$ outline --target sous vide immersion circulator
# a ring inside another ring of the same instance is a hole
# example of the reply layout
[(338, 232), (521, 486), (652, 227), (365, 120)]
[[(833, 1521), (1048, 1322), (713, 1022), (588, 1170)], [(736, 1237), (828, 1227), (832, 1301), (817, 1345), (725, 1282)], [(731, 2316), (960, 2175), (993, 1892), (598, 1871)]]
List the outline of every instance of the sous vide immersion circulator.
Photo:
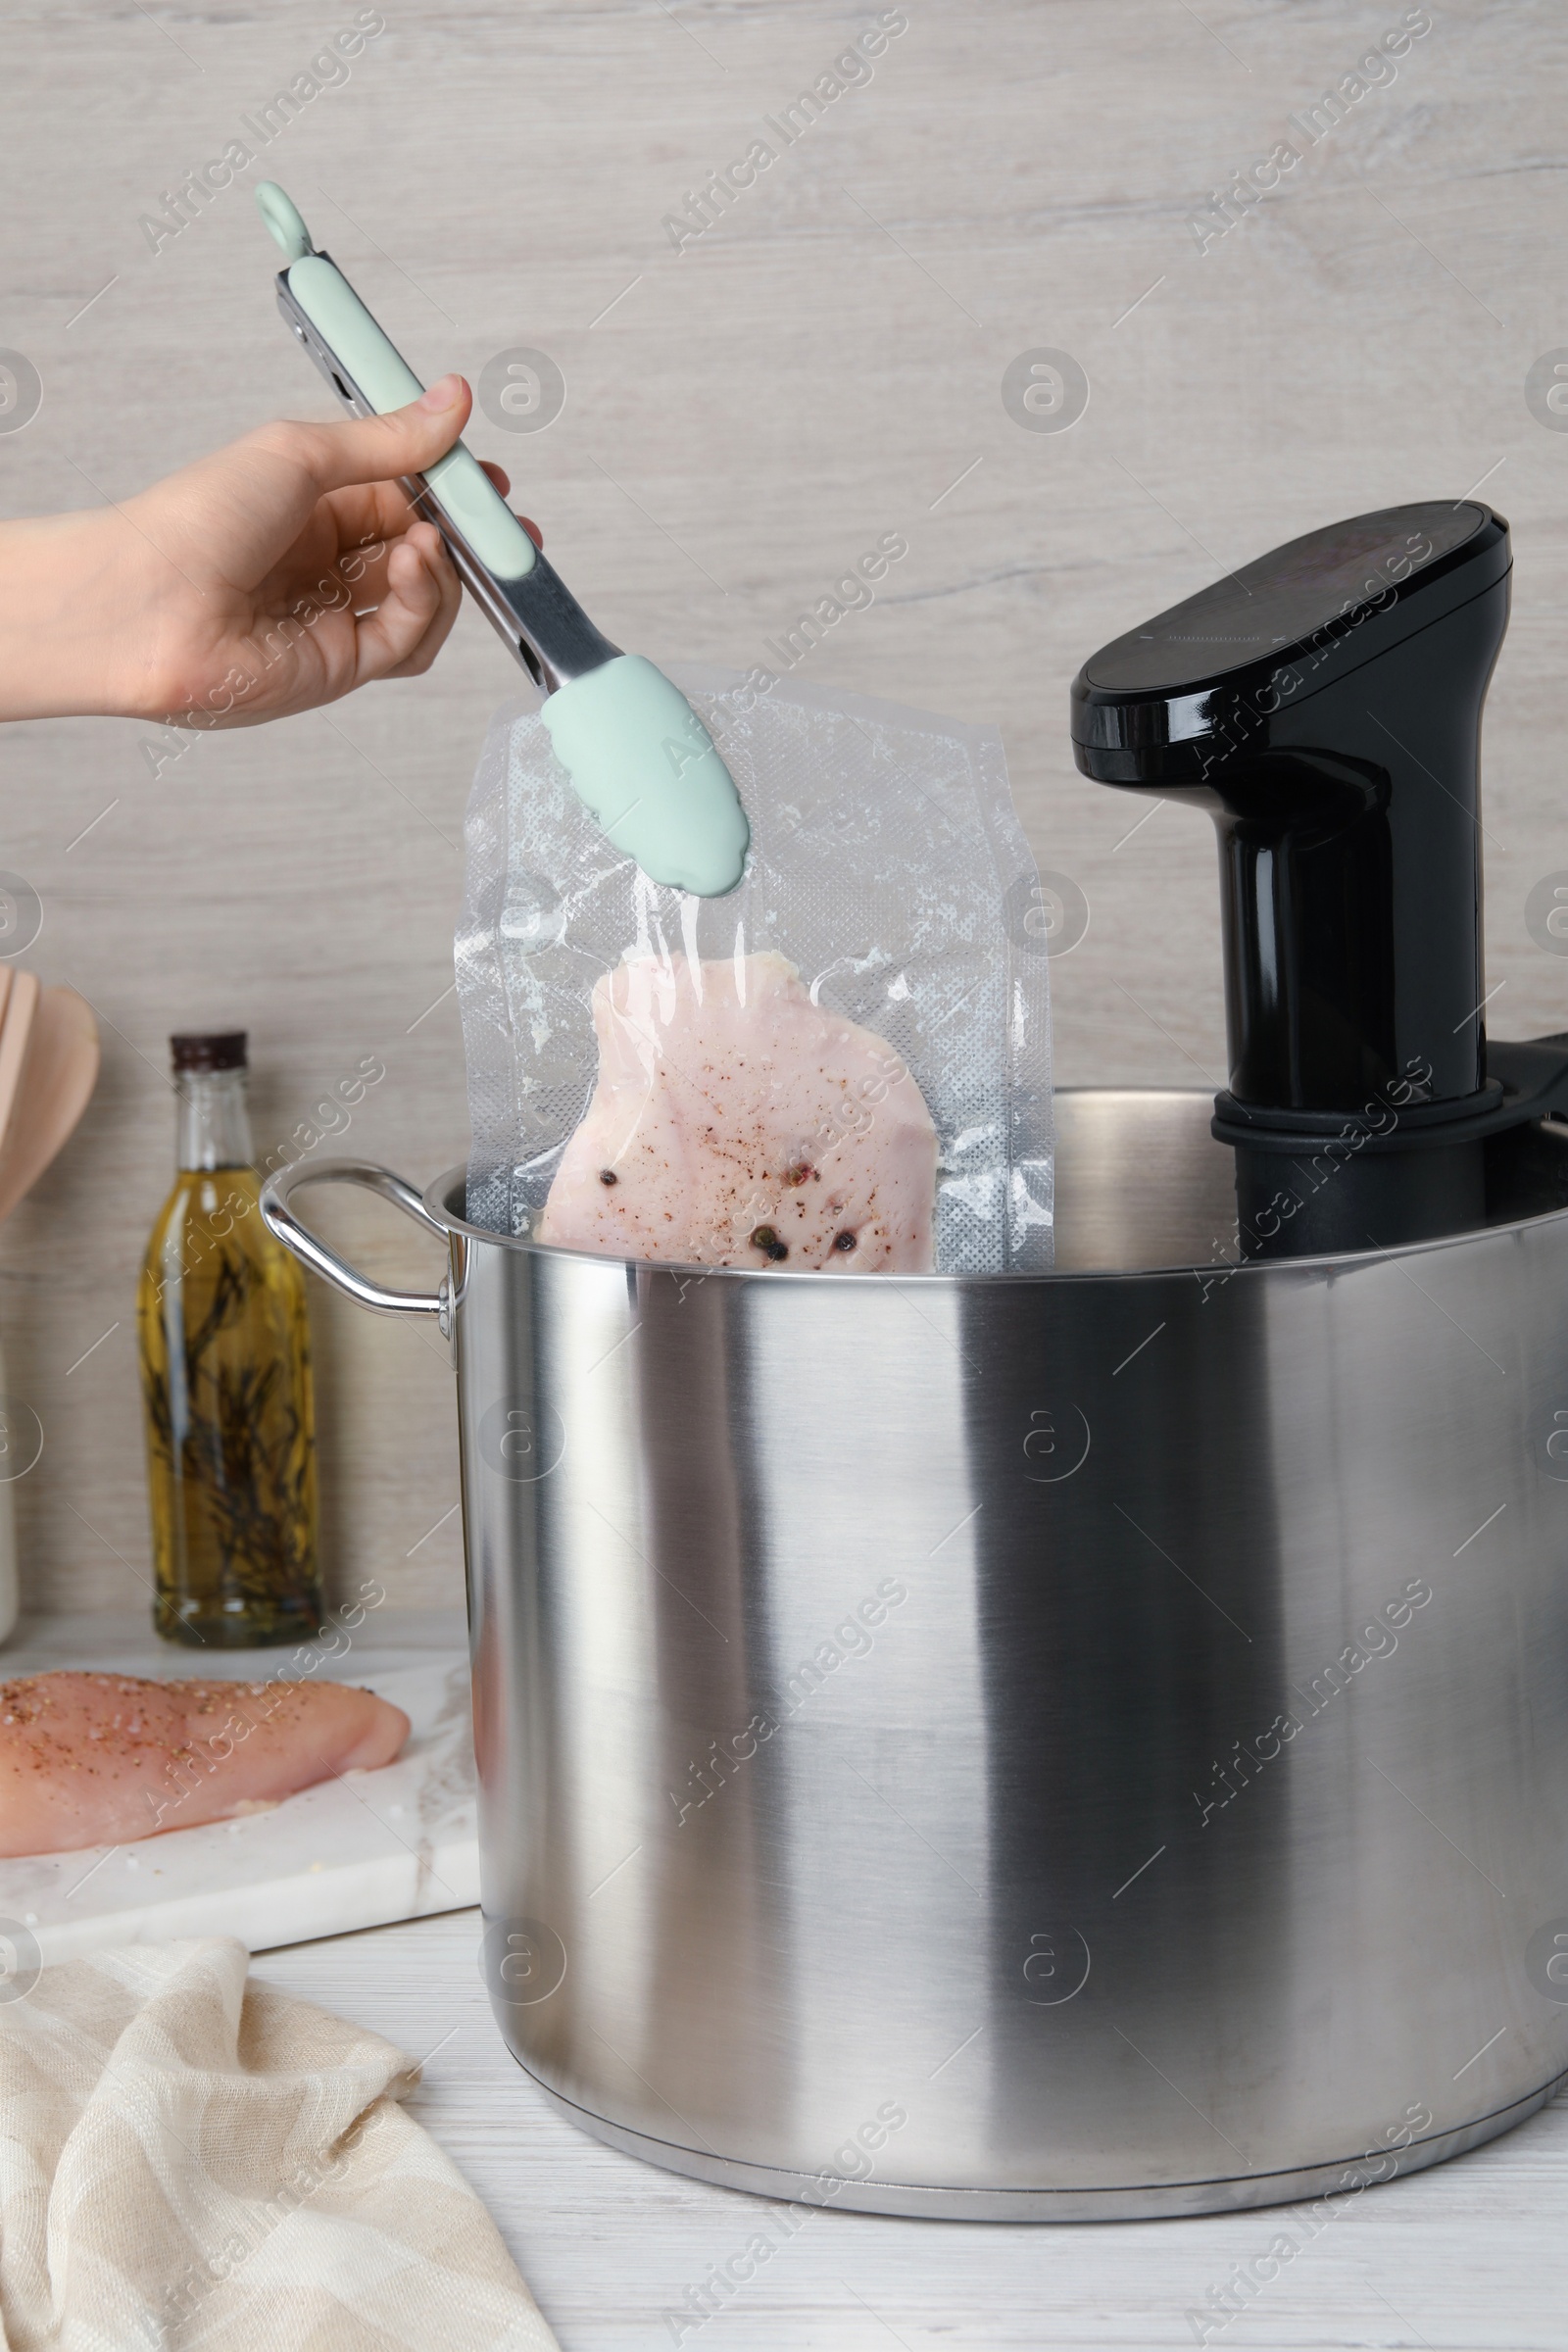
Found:
[(1230, 1085), (1217, 1101), (1214, 1135), (1234, 1148), (1242, 1254), (1290, 1255), (1395, 1246), (1479, 1225), (1487, 1219), (1487, 1139), (1540, 1117), (1564, 1089), (1563, 1041), (1488, 1049), (1485, 1025), (1479, 742), (1483, 701), (1507, 623), (1511, 555), (1507, 523), (1482, 503), (1413, 503), (1357, 516), (1295, 539), (1109, 643), (1086, 662), (1072, 689), (1072, 736), (1078, 767), (1101, 782), (1209, 809), (1219, 837)]

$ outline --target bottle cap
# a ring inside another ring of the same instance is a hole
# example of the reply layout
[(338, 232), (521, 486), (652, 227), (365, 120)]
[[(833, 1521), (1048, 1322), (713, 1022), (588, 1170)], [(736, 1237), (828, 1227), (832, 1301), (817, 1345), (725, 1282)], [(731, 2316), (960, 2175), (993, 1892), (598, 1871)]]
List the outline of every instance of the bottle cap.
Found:
[(170, 1040), (174, 1072), (210, 1072), (247, 1068), (247, 1033), (242, 1030), (211, 1033), (181, 1033), (172, 1035)]

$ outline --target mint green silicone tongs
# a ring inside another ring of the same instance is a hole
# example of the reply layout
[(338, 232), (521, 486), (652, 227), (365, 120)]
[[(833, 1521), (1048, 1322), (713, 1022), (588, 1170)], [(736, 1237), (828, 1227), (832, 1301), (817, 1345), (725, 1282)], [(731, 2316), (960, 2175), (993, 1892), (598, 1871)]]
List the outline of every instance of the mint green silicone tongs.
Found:
[[(420, 513), (437, 523), (461, 577), (517, 661), (549, 691), (540, 713), (572, 784), (610, 840), (659, 882), (704, 896), (720, 896), (739, 882), (749, 843), (749, 825), (732, 778), (705, 727), (675, 685), (645, 658), (620, 652), (594, 625), (461, 441), (422, 475), (403, 483)], [(417, 399), (421, 384), (328, 255), (314, 248), (303, 218), (280, 186), (268, 180), (256, 188), (258, 206), (287, 264), (275, 279), (281, 313), (347, 408), (358, 416), (384, 414)]]

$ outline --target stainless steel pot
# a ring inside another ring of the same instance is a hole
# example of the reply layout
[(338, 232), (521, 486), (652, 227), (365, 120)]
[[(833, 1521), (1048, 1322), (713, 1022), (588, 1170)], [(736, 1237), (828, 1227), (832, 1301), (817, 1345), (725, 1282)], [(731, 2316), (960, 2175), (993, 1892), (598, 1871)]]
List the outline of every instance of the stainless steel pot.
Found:
[[(1024, 1279), (692, 1273), (573, 1255), (467, 1225), (461, 1170), (424, 1195), (364, 1162), (302, 1166), (268, 1184), (263, 1213), (303, 1259), (368, 1307), (440, 1317), (457, 1364), (490, 1988), (513, 2054), (587, 2132), (671, 2169), (728, 2184), (878, 2212), (1038, 2220), (1203, 2212), (1345, 2191), (1473, 2147), (1535, 2111), (1568, 2064), (1568, 1137), (1546, 1126), (1498, 1141), (1492, 1227), (1394, 1251), (1235, 1265), (1231, 1154), (1210, 1139), (1208, 1095), (1093, 1090), (1060, 1096), (1058, 1267)], [(296, 1221), (292, 1199), (315, 1182), (368, 1183), (442, 1237), (451, 1258), (442, 1293), (411, 1298), (365, 1282)]]

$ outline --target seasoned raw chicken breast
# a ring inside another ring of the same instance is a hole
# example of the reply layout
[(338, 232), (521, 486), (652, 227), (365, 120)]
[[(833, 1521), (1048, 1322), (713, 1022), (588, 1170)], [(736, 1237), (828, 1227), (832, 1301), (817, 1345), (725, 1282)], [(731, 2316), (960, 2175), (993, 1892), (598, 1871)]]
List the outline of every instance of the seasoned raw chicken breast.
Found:
[(591, 1003), (601, 1060), (593, 1101), (566, 1148), (534, 1232), (541, 1242), (621, 1256), (718, 1265), (845, 1271), (926, 1271), (932, 1268), (937, 1135), (923, 1097), (893, 1048), (876, 1034), (814, 1004), (795, 968), (775, 953), (719, 960), (631, 958), (598, 980)]
[(10, 1858), (127, 1841), (250, 1811), (349, 1769), (381, 1766), (396, 1758), (410, 1731), (403, 1711), (363, 1690), (333, 1684), (155, 1681), (111, 1674), (56, 1671), (0, 1684), (0, 1857)]

